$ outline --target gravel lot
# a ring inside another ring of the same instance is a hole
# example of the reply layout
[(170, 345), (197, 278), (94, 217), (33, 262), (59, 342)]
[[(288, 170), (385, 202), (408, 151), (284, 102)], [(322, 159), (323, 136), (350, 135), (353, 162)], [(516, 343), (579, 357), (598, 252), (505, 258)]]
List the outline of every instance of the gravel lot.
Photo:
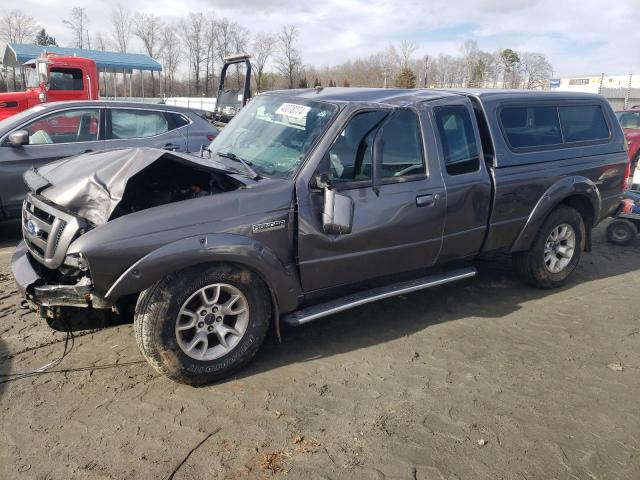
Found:
[[(173, 383), (152, 371), (137, 351), (131, 324), (79, 334), (71, 351), (52, 372), (9, 381), (0, 376), (0, 479), (206, 479), (221, 478), (388, 479), (640, 479), (640, 238), (633, 247), (621, 248), (606, 244), (602, 226), (595, 233), (594, 252), (585, 256), (572, 284), (559, 291), (543, 292), (521, 285), (504, 263), (480, 264), (481, 274), (477, 279), (372, 304), (301, 328), (285, 330), (282, 345), (271, 337), (251, 365), (237, 377), (211, 387), (196, 389)], [(52, 331), (33, 314), (20, 308), (9, 268), (10, 255), (19, 236), (17, 222), (0, 224), (0, 374), (30, 371), (61, 356), (65, 335)]]

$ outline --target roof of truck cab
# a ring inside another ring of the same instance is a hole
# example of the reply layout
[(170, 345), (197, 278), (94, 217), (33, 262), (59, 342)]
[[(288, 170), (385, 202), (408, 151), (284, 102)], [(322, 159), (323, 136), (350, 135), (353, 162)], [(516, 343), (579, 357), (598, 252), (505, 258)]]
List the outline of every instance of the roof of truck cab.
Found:
[(524, 99), (582, 99), (591, 99), (595, 97), (604, 98), (597, 94), (581, 92), (573, 92), (553, 90), (537, 90), (515, 89), (492, 89), (470, 88), (464, 89), (460, 88), (441, 89), (440, 91), (477, 97), (481, 100), (512, 99), (516, 97), (520, 97)]
[(262, 93), (266, 95), (276, 95), (322, 101), (343, 102), (359, 102), (389, 104), (395, 105), (400, 104), (407, 104), (463, 95), (476, 97), (481, 100), (495, 100), (512, 99), (519, 97), (526, 99), (580, 99), (601, 97), (595, 94), (576, 92), (529, 90), (519, 89), (498, 89), (460, 88), (438, 89), (421, 88), (415, 89), (340, 87), (318, 87), (314, 88), (273, 91)]
[(287, 96), (311, 100), (335, 102), (358, 102), (392, 104), (400, 104), (413, 103), (445, 97), (450, 97), (460, 95), (460, 93), (431, 89), (413, 89), (379, 88), (339, 87), (318, 87), (318, 88), (283, 90), (266, 92), (262, 95), (272, 95)]

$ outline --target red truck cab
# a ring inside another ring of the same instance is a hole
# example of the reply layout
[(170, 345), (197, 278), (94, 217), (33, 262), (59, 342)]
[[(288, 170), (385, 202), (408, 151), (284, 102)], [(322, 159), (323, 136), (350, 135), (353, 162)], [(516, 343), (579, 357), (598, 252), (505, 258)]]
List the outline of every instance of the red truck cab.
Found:
[(99, 96), (98, 71), (95, 61), (86, 58), (57, 56), (53, 54), (45, 54), (38, 58), (29, 61), (24, 64), (28, 68), (27, 87), (24, 92), (0, 93), (0, 121), (17, 113), (44, 102), (79, 100), (97, 100)]

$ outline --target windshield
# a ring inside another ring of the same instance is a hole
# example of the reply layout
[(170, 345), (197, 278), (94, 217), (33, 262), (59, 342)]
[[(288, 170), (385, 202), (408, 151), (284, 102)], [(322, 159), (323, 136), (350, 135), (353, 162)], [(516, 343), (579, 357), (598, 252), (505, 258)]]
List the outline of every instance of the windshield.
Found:
[[(263, 95), (254, 99), (224, 128), (219, 136), (210, 144), (209, 148), (213, 154), (219, 153), (228, 158), (230, 153), (240, 158), (250, 165), (255, 171), (266, 176), (289, 177), (305, 157), (309, 149), (325, 130), (337, 109), (335, 105), (292, 97), (282, 97), (271, 95)], [(239, 168), (237, 162), (233, 168)], [(227, 163), (234, 163), (227, 160), (223, 160)]]
[(640, 111), (620, 111), (615, 113), (622, 127), (628, 129), (640, 129)]

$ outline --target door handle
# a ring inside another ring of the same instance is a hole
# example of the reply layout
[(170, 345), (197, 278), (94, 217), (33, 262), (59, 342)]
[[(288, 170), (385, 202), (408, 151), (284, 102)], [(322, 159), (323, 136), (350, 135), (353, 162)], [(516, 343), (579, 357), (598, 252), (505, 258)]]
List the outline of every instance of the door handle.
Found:
[(174, 144), (169, 143), (165, 145), (162, 148), (166, 150), (173, 151), (175, 151), (179, 149), (178, 145), (174, 145)]
[(82, 154), (90, 153), (94, 151), (93, 149), (87, 149), (83, 151)]
[(426, 195), (417, 196), (416, 199), (416, 205), (419, 207), (429, 206), (434, 204), (437, 197), (431, 194)]

